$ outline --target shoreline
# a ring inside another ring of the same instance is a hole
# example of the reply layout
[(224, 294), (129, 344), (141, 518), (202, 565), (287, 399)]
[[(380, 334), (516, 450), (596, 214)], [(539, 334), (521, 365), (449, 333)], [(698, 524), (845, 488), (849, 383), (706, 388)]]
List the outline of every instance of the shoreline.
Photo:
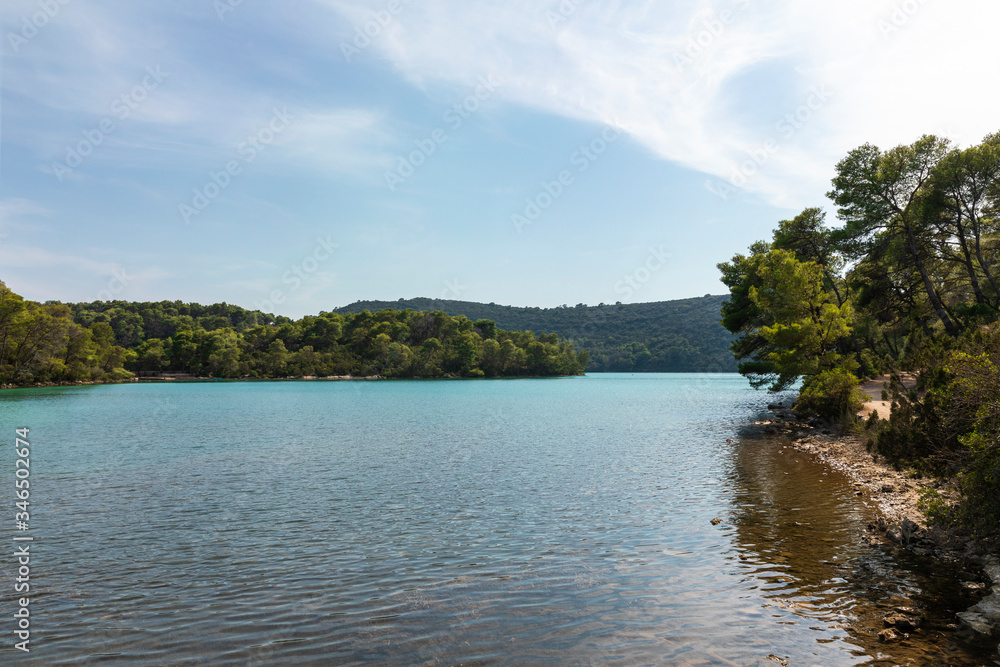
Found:
[(33, 383), (29, 384), (0, 384), (0, 390), (87, 386), (126, 384), (189, 383), (223, 382), (232, 383), (238, 382), (313, 381), (385, 381), (392, 380), (411, 381), (460, 380), (481, 381), (535, 379), (560, 379), (574, 377), (585, 377), (585, 374), (539, 376), (535, 375), (488, 377), (441, 376), (429, 377), (388, 377), (376, 375), (372, 376), (301, 376), (279, 377), (250, 377), (228, 378), (189, 376), (179, 374), (175, 376), (157, 377), (135, 377), (119, 380), (102, 381), (98, 380)]
[[(978, 602), (956, 616), (963, 626), (981, 635), (1000, 638), (1000, 545), (992, 538), (977, 539), (957, 528), (929, 525), (918, 504), (923, 490), (934, 490), (949, 504), (958, 498), (957, 482), (924, 477), (911, 470), (899, 470), (868, 451), (863, 436), (838, 432), (832, 428), (798, 421), (788, 405), (768, 405), (774, 418), (755, 423), (766, 433), (783, 435), (789, 438), (791, 446), (798, 451), (810, 455), (843, 474), (852, 482), (858, 496), (866, 496), (871, 501), (877, 516), (876, 522), (870, 524), (861, 539), (865, 544), (884, 549), (904, 549), (916, 555), (960, 564), (966, 569), (980, 573), (978, 580), (962, 581), (963, 592), (983, 595)], [(907, 636), (887, 617), (885, 630), (878, 636), (883, 643), (901, 640)]]

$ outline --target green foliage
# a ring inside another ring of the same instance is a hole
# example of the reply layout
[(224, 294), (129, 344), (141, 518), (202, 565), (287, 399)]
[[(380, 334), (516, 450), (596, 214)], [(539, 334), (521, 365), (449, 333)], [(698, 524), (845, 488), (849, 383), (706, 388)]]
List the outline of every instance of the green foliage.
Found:
[(980, 533), (1000, 531), (1000, 325), (995, 325), (973, 333), (964, 351), (957, 351), (952, 354), (947, 369), (955, 378), (951, 384), (952, 406), (960, 420), (961, 432), (958, 439), (968, 458), (968, 464), (961, 477), (960, 483), (965, 499), (959, 510), (964, 521)]
[(453, 317), (441, 311), (420, 312), (389, 309), (342, 314), (323, 313), (296, 321), (224, 304), (205, 306), (175, 302), (144, 303), (106, 302), (68, 305), (29, 303), (0, 285), (0, 382), (18, 384), (47, 381), (113, 380), (166, 371), (221, 378), (322, 376), (445, 377), (495, 377), (581, 375), (589, 357), (552, 333), (535, 337), (532, 332), (506, 331), (485, 317), (473, 321), (462, 315)]
[(844, 366), (849, 373), (857, 368), (857, 363), (837, 351), (838, 343), (849, 334), (853, 315), (849, 302), (837, 307), (823, 285), (822, 267), (811, 261), (801, 262), (789, 251), (773, 250), (763, 257), (759, 269), (762, 286), (750, 288), (750, 297), (760, 310), (769, 313), (772, 324), (760, 327), (759, 333), (768, 344), (768, 358), (777, 377), (772, 390), (786, 389), (800, 376), (810, 377)]
[(342, 315), (368, 310), (374, 312), (382, 309), (427, 311), (426, 319), (411, 324), (416, 332), (435, 337), (440, 327), (429, 314), (436, 311), (454, 316), (463, 315), (472, 321), (472, 329), (484, 339), (497, 338), (494, 332), (499, 329), (541, 331), (548, 332), (588, 353), (587, 370), (595, 372), (724, 372), (736, 370), (736, 364), (728, 349), (733, 337), (718, 323), (718, 312), (724, 296), (706, 296), (666, 302), (549, 308), (523, 308), (481, 303), (420, 298), (396, 301), (361, 301), (337, 310)]
[(795, 405), (796, 413), (808, 416), (815, 416), (831, 421), (841, 421), (857, 414), (866, 398), (858, 388), (858, 378), (844, 368), (833, 368), (809, 377), (804, 383)]
[[(830, 236), (816, 229), (823, 217), (814, 209), (808, 209), (793, 220), (780, 222), (774, 243), (759, 242), (750, 247), (750, 255), (736, 255), (731, 262), (719, 265), (723, 281), (730, 289), (731, 299), (722, 306), (722, 324), (737, 336), (731, 347), (740, 364), (739, 369), (756, 388), (766, 387), (772, 392), (789, 388), (802, 377), (810, 378), (835, 369), (842, 369), (849, 374), (857, 370), (859, 364), (852, 354), (844, 354), (855, 318), (850, 302), (842, 299), (838, 286), (843, 281), (833, 270), (841, 265), (828, 246)], [(820, 410), (825, 413), (827, 409), (819, 400)]]
[(917, 506), (932, 523), (943, 524), (948, 524), (954, 521), (952, 509), (945, 501), (937, 490), (932, 488), (925, 488), (920, 490)]
[[(752, 384), (780, 390), (803, 378), (797, 411), (833, 419), (852, 416), (859, 408), (855, 377), (892, 373), (889, 391), (893, 409), (887, 419), (871, 418), (866, 425), (870, 448), (897, 464), (908, 464), (923, 472), (957, 477), (963, 496), (956, 508), (945, 508), (937, 496), (922, 500), (931, 518), (956, 520), (980, 533), (997, 531), (1000, 521), (1000, 332), (997, 323), (1000, 304), (1000, 134), (992, 134), (977, 146), (957, 150), (946, 140), (931, 135), (885, 151), (869, 143), (851, 151), (837, 166), (830, 197), (837, 206), (842, 227), (826, 229), (821, 210), (807, 209), (793, 219), (780, 222), (770, 243), (761, 242), (719, 267), (731, 297), (721, 310), (723, 325), (736, 335), (732, 350)], [(899, 372), (917, 373), (917, 388), (904, 386)]]
[(86, 326), (73, 322), (71, 310), (66, 305), (50, 303), (42, 305), (24, 300), (0, 282), (0, 383), (20, 385), (55, 382), (110, 381), (125, 379), (132, 375), (122, 367), (128, 355), (126, 350), (115, 343), (115, 336), (111, 326), (105, 321), (93, 322)]

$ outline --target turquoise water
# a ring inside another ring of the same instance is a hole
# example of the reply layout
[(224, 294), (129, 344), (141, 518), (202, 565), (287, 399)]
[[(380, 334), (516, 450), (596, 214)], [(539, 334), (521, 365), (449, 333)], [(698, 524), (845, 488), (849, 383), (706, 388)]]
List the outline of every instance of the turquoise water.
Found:
[[(361, 664), (771, 664), (769, 653), (802, 665), (854, 665), (875, 657), (947, 659), (952, 664), (982, 664), (978, 648), (937, 632), (963, 604), (943, 596), (954, 580), (858, 544), (871, 510), (837, 474), (744, 429), (773, 397), (754, 392), (737, 375), (600, 375), (567, 379), (480, 381), (286, 382), (149, 384), (0, 391), (3, 484), (13, 504), (13, 428), (31, 428), (32, 652), (26, 657), (5, 640), (0, 659), (21, 664), (236, 665)], [(878, 628), (879, 612), (905, 598), (930, 610), (926, 639), (895, 650), (879, 646), (866, 629)], [(14, 610), (12, 587), (2, 583), (4, 610)], [(8, 557), (0, 575), (10, 583), (16, 574)]]

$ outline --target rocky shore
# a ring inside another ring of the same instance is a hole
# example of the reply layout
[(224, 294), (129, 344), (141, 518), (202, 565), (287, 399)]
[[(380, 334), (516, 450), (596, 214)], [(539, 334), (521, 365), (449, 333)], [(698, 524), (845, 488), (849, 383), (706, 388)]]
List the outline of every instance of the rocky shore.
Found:
[[(946, 502), (955, 501), (959, 495), (954, 483), (925, 477), (911, 470), (899, 470), (868, 451), (861, 436), (836, 432), (832, 427), (815, 421), (803, 422), (797, 419), (787, 404), (768, 405), (773, 417), (757, 423), (766, 433), (786, 435), (796, 450), (812, 455), (845, 474), (852, 481), (858, 496), (867, 496), (879, 515), (860, 539), (871, 545), (905, 549), (917, 555), (961, 563), (963, 570), (974, 574), (961, 584), (966, 592), (985, 595), (980, 601), (958, 616), (958, 620), (966, 627), (980, 634), (1000, 637), (1000, 545), (990, 539), (977, 540), (957, 529), (928, 524), (918, 505), (923, 490), (933, 490)], [(902, 608), (885, 618), (886, 629), (878, 635), (882, 641), (891, 642), (902, 638), (920, 620), (909, 614), (910, 609)]]

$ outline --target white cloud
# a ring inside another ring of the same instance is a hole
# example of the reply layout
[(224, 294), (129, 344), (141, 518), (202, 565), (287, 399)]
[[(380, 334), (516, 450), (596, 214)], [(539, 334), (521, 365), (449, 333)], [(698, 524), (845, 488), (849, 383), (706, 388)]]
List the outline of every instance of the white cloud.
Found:
[(84, 257), (51, 252), (41, 248), (18, 244), (0, 244), (0, 265), (10, 269), (69, 268), (93, 275), (110, 275), (121, 269), (120, 265), (110, 262), (103, 262)]
[[(330, 101), (330, 91), (321, 88), (303, 71), (275, 77), (284, 82), (281, 86), (259, 85), (264, 76), (254, 59), (235, 69), (227, 57), (211, 63), (187, 31), (213, 29), (220, 24), (210, 2), (199, 15), (187, 16), (183, 7), (147, 7), (71, 2), (5, 61), (4, 84), (8, 98), (17, 98), (17, 104), (8, 104), (6, 126), (18, 128), (4, 137), (5, 141), (27, 147), (49, 172), (54, 162), (65, 162), (72, 148), (87, 140), (98, 145), (80, 170), (67, 177), (76, 178), (99, 172), (94, 166), (207, 170), (233, 157), (238, 144), (267, 125), (275, 108), (287, 108), (295, 118), (288, 131), (276, 138), (273, 153), (283, 144), (292, 158), (308, 161), (312, 168), (341, 174), (389, 160), (377, 146), (386, 139), (383, 113)], [(14, 0), (0, 10), (8, 25), (20, 25), (21, 18), (39, 11), (36, 1)], [(113, 129), (94, 142), (101, 123), (113, 123)], [(274, 65), (271, 59), (261, 56), (266, 69)]]
[(286, 136), (281, 136), (281, 143), (285, 146), (287, 160), (307, 164), (326, 171), (353, 172), (365, 171), (372, 167), (388, 164), (389, 156), (374, 150), (373, 146), (386, 142), (389, 137), (383, 114), (364, 109), (339, 109), (323, 111), (302, 111), (291, 122)]
[(30, 200), (22, 198), (9, 198), (4, 200), (0, 200), (0, 225), (5, 225), (8, 223), (24, 216), (35, 216), (46, 215), (50, 212), (46, 208)]
[[(622, 125), (632, 137), (659, 156), (725, 180), (771, 138), (777, 146), (745, 185), (776, 205), (814, 204), (826, 189), (835, 164), (847, 150), (868, 141), (887, 146), (913, 141), (924, 133), (950, 131), (969, 143), (998, 128), (990, 87), (1000, 66), (1000, 53), (992, 47), (994, 26), (1000, 21), (1000, 4), (987, 0), (958, 0), (948, 3), (925, 0), (845, 0), (836, 3), (760, 2), (749, 0), (699, 0), (695, 2), (564, 0), (550, 2), (495, 0), (462, 3), (451, 0), (425, 0), (408, 4), (367, 48), (382, 54), (415, 86), (440, 83), (469, 88), (481, 75), (492, 73), (505, 81), (498, 95), (509, 102), (575, 119)], [(385, 0), (346, 3), (338, 0), (319, 0), (358, 26), (386, 7)], [(777, 122), (811, 100), (816, 108), (791, 132)], [(810, 89), (825, 86), (829, 99), (819, 104)], [(758, 91), (747, 81), (768, 83)]]

